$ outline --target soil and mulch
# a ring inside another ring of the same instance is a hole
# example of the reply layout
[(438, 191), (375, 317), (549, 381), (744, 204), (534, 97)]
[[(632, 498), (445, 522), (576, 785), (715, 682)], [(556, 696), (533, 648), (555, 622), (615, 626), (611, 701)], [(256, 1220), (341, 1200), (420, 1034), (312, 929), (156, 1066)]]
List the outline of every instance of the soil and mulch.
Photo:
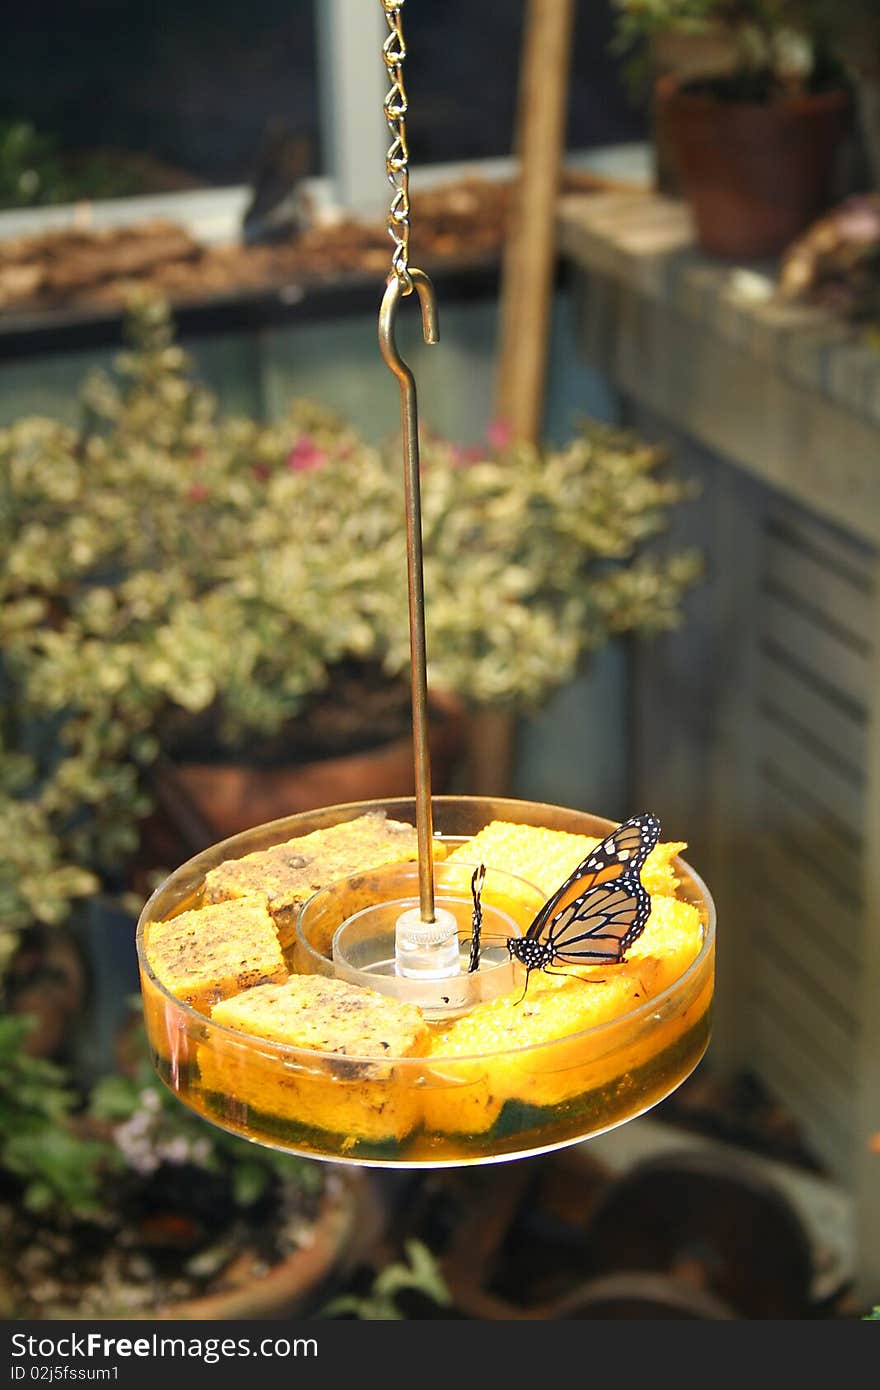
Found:
[[(296, 719), (289, 721), (277, 734), (250, 741), (246, 760), (253, 767), (273, 768), (360, 753), (411, 733), (412, 705), (409, 681), (387, 676), (380, 667), (354, 662), (337, 664), (329, 683)], [(220, 736), (219, 709), (210, 707), (200, 713), (170, 711), (163, 726), (163, 746), (168, 756), (177, 762), (224, 764), (235, 758)]]
[(147, 1179), (129, 1171), (109, 1181), (102, 1194), (101, 1211), (92, 1218), (48, 1220), (44, 1214), (27, 1212), (18, 1201), (0, 1198), (0, 1317), (25, 1319), (161, 1315), (165, 1309), (205, 1297), (247, 1288), (309, 1240), (320, 1201), (320, 1190), (273, 1181), (252, 1208), (236, 1206), (227, 1182), (197, 1166), (168, 1164)]
[[(133, 288), (152, 289), (176, 304), (250, 291), (269, 291), (293, 284), (302, 289), (348, 277), (371, 276), (388, 271), (390, 245), (385, 223), (346, 218), (325, 224), (312, 221), (282, 238), (263, 243), (202, 244), (181, 225), (165, 217), (100, 229), (84, 226), (0, 240), (0, 313), (57, 309), (122, 309)], [(410, 258), (434, 271), (447, 266), (497, 261), (509, 221), (514, 184), (474, 176), (417, 194)], [(564, 173), (562, 192), (607, 190), (609, 181), (577, 171)]]

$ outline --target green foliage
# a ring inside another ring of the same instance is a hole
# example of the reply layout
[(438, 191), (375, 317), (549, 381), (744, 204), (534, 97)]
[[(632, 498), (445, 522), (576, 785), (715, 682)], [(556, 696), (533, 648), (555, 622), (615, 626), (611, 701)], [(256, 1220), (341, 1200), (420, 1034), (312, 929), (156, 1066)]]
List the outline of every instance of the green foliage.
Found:
[[(0, 431), (0, 668), (19, 718), (51, 731), (50, 754), (38, 768), (35, 797), (72, 862), (101, 870), (118, 865), (135, 846), (137, 820), (150, 808), (144, 770), (199, 720), (209, 719), (230, 754), (276, 733), (321, 696), (341, 663), (359, 661), (407, 679), (409, 664), (403, 493), (398, 449), (372, 448), (347, 424), (310, 402), (296, 402), (289, 417), (274, 425), (221, 414), (216, 398), (190, 377), (164, 304), (143, 298), (129, 318), (131, 349), (120, 357), (116, 374), (93, 376), (83, 391), (84, 421), (79, 430), (46, 418), (25, 418)], [(423, 443), (423, 502), (430, 681), (480, 705), (533, 709), (572, 675), (582, 658), (617, 632), (653, 632), (678, 623), (681, 597), (699, 571), (693, 554), (655, 555), (644, 550), (688, 489), (662, 475), (663, 452), (623, 433), (588, 423), (566, 449), (511, 447), (470, 455), (438, 439)]]
[(226, 1177), (235, 1205), (249, 1209), (264, 1195), (273, 1177), (306, 1191), (319, 1191), (322, 1181), (319, 1166), (309, 1160), (257, 1146), (212, 1125), (181, 1104), (159, 1080), (147, 1056), (145, 1032), (138, 1030), (139, 1058), (132, 1075), (110, 1075), (98, 1081), (91, 1091), (88, 1108), (92, 1118), (108, 1127), (118, 1159), (130, 1171), (147, 1177), (166, 1164), (187, 1164)]
[[(830, 55), (827, 27), (820, 10), (823, 0), (613, 0), (615, 15), (614, 51), (626, 57), (628, 77), (636, 90), (644, 87), (651, 71), (650, 50), (671, 35), (694, 41), (711, 41), (711, 47), (694, 50), (691, 61), (708, 63), (707, 76), (726, 79), (732, 94), (753, 98), (778, 89), (789, 92), (805, 88), (825, 69)], [(697, 65), (692, 75), (699, 76)]]
[(401, 1292), (416, 1292), (442, 1307), (451, 1306), (452, 1298), (432, 1253), (420, 1240), (410, 1239), (405, 1242), (405, 1259), (391, 1264), (377, 1274), (368, 1292), (362, 1295), (346, 1294), (333, 1299), (320, 1311), (323, 1317), (350, 1315), (362, 1320), (403, 1320), (407, 1315), (400, 1310), (396, 1300)]
[(26, 757), (4, 749), (0, 722), (0, 842), (4, 846), (0, 858), (0, 1000), (3, 994), (3, 979), (22, 932), (34, 923), (57, 925), (66, 918), (75, 899), (97, 889), (97, 878), (85, 869), (65, 861), (63, 848), (46, 808), (29, 795), (34, 776), (33, 762)]
[(71, 1117), (77, 1101), (61, 1068), (47, 1061), (28, 1056), (23, 1045), (33, 1024), (29, 1018), (0, 1016), (0, 1170), (20, 1188), (24, 1207), (41, 1213), (59, 1209), (87, 1216), (100, 1210), (100, 1176), (116, 1160), (111, 1147), (101, 1141), (79, 1135)]
[(799, 0), (793, 0), (795, 7), (803, 16), (804, 22), (814, 26), (828, 47), (853, 71), (865, 71), (876, 78), (880, 72), (880, 9), (875, 0)]
[(92, 155), (80, 161), (75, 171), (66, 165), (54, 137), (38, 131), (28, 121), (0, 122), (0, 208), (35, 206), (134, 194), (139, 191), (138, 178), (98, 155)]
[(44, 135), (39, 134), (30, 123), (18, 121), (0, 125), (0, 207), (5, 208), (36, 205), (62, 201), (59, 195), (63, 177), (53, 141)]
[(718, 0), (613, 0), (613, 8), (616, 13), (615, 42), (622, 48), (627, 48), (631, 45), (673, 28), (681, 32), (701, 33), (716, 19), (719, 8)]
[(133, 1076), (109, 1075), (94, 1085), (85, 1110), (62, 1067), (27, 1054), (26, 1041), (35, 1020), (0, 1014), (0, 1181), (5, 1199), (17, 1197), (26, 1209), (52, 1219), (100, 1217), (106, 1207), (109, 1178), (147, 1178), (165, 1165), (186, 1164), (227, 1179), (233, 1202), (242, 1209), (250, 1208), (265, 1194), (273, 1178), (306, 1192), (319, 1192), (322, 1181), (320, 1166), (299, 1157), (256, 1147), (201, 1120), (167, 1091), (150, 1066), (142, 1035), (142, 1054)]

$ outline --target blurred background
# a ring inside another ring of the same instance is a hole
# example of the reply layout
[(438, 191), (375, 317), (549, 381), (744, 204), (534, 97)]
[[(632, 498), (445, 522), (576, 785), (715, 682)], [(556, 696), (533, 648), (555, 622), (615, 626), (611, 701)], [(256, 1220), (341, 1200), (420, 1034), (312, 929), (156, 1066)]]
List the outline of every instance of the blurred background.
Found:
[[(409, 705), (397, 391), (376, 349), (376, 316), (388, 270), (384, 18), (379, 0), (272, 0), (177, 7), (39, 0), (8, 15), (0, 85), (0, 826), (0, 1313), (7, 1317), (174, 1316), (861, 1318), (880, 1303), (880, 879), (880, 779), (875, 634), (880, 507), (880, 16), (871, 0), (514, 0), (404, 5), (414, 263), (433, 277), (440, 309), (441, 345), (426, 349), (415, 311), (401, 312), (399, 343), (417, 378), (422, 434), (434, 790), (529, 797), (619, 819), (650, 809), (711, 888), (720, 914), (715, 1016), (711, 1047), (693, 1077), (648, 1116), (554, 1157), (412, 1178), (339, 1171), (253, 1149), (192, 1117), (154, 1081), (140, 1030), (133, 925), (150, 890), (190, 854), (240, 829), (314, 806), (412, 791)], [(485, 521), (502, 479), (511, 522), (502, 532)]]

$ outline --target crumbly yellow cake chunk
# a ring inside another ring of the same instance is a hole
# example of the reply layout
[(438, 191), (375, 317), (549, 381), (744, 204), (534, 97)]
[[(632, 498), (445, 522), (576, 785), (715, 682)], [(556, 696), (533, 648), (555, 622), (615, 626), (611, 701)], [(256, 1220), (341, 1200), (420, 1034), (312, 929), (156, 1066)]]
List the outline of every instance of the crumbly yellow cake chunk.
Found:
[(293, 945), (298, 908), (315, 892), (335, 880), (375, 868), (386, 863), (416, 860), (418, 853), (416, 829), (413, 825), (389, 819), (380, 811), (371, 811), (348, 821), (295, 838), (265, 850), (252, 853), (240, 859), (225, 861), (207, 873), (205, 883), (205, 901), (214, 903), (244, 896), (260, 896), (275, 919), (283, 950)]
[(662, 968), (662, 979), (657, 986), (661, 989), (681, 976), (698, 954), (703, 941), (703, 924), (698, 907), (665, 894), (651, 894), (651, 913), (641, 934), (626, 952), (627, 959), (631, 964), (651, 960), (657, 961)]
[(521, 985), (513, 991), (477, 1005), (468, 1013), (454, 1021), (432, 1039), (431, 1053), (435, 1056), (457, 1056), (508, 1051), (566, 1037), (615, 1017), (633, 1002), (640, 991), (636, 973), (617, 968), (606, 970), (604, 977), (601, 968), (594, 966), (581, 971), (581, 980), (537, 970), (532, 972), (524, 999)]
[(260, 985), (213, 1006), (212, 1020), (229, 1027), (276, 1042), (345, 1056), (386, 1058), (416, 1055), (427, 1050), (428, 1032), (423, 1016), (417, 1007), (367, 988), (322, 975), (300, 975), (281, 983)]
[[(533, 883), (549, 897), (601, 841), (597, 838), (495, 819), (469, 841), (453, 850), (449, 857), (450, 861), (484, 862), (487, 866), (505, 870)], [(641, 880), (648, 892), (673, 895), (680, 883), (671, 861), (686, 848), (686, 842), (664, 842), (656, 846), (648, 856), (641, 872)]]
[[(536, 1106), (553, 1106), (612, 1080), (621, 1071), (620, 1045), (626, 1040), (634, 1067), (656, 1047), (656, 1031), (643, 1040), (636, 1026), (630, 1041), (623, 1015), (659, 994), (682, 975), (701, 950), (704, 929), (696, 906), (665, 895), (654, 895), (648, 924), (620, 964), (559, 967), (560, 974), (533, 970), (524, 1000), (521, 989), (479, 1005), (432, 1037), (431, 1068), (426, 1077), (425, 1106), (426, 1125), (444, 1133), (480, 1134), (491, 1128), (508, 1099)], [(592, 1040), (587, 1030), (620, 1018), (622, 1032), (613, 1044), (606, 1038)], [(661, 1026), (670, 1041), (692, 1021), (685, 1016), (668, 1018)], [(555, 1044), (544, 1050), (540, 1043)]]
[(247, 1108), (305, 1128), (315, 1128), (344, 1136), (343, 1151), (361, 1141), (378, 1142), (404, 1139), (421, 1120), (421, 1092), (408, 1067), (399, 1077), (392, 1058), (417, 1056), (427, 1050), (429, 1034), (419, 1009), (376, 992), (323, 976), (294, 976), (286, 984), (260, 986), (215, 1006), (212, 1020), (244, 1033), (316, 1052), (314, 1064), (269, 1054), (238, 1043), (232, 1035), (215, 1034), (210, 1045), (199, 1048), (199, 1067), (203, 1089), (234, 1097), (245, 1122)]
[(216, 1001), (254, 986), (286, 979), (288, 972), (283, 958), (275, 924), (263, 901), (254, 897), (238, 899), (184, 912), (164, 921), (150, 923), (145, 936), (145, 954), (155, 975), (176, 997), (203, 1010)]

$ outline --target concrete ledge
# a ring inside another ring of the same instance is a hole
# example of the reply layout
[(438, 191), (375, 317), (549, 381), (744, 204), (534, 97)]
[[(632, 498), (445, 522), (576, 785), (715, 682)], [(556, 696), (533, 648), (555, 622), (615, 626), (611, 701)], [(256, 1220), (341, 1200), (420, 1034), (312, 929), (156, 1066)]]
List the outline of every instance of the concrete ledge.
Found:
[(705, 256), (695, 246), (691, 216), (684, 203), (655, 193), (636, 191), (567, 196), (560, 201), (559, 238), (562, 252), (583, 269), (605, 274), (709, 328), (721, 339), (745, 350), (781, 376), (817, 392), (880, 425), (880, 351), (864, 342), (863, 330), (815, 307), (779, 304), (774, 297), (775, 264), (734, 265)]
[(585, 357), (619, 388), (722, 456), (872, 545), (880, 545), (880, 353), (864, 342), (857, 328), (814, 308), (782, 305), (774, 300), (772, 269), (716, 263), (695, 250), (688, 211), (676, 200), (635, 192), (564, 198), (560, 213), (560, 245), (577, 271), (579, 340)]

